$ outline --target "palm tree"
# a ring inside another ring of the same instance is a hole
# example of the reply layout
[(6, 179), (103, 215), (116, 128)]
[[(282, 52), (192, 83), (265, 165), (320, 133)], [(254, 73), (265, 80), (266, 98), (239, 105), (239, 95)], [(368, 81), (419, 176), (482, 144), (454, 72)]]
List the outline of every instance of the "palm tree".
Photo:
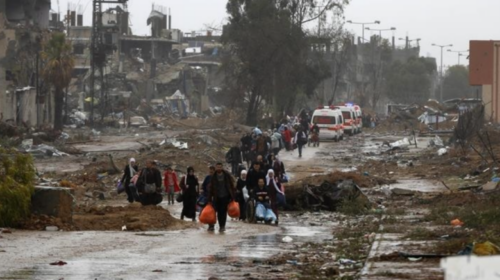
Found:
[(64, 33), (54, 33), (49, 41), (44, 44), (42, 55), (42, 59), (44, 60), (45, 64), (43, 71), (43, 77), (55, 90), (55, 105), (54, 128), (56, 130), (62, 130), (63, 126), (63, 110), (64, 98), (63, 89), (67, 87), (71, 81), (73, 68), (75, 63), (72, 54), (72, 46), (66, 41), (66, 37)]

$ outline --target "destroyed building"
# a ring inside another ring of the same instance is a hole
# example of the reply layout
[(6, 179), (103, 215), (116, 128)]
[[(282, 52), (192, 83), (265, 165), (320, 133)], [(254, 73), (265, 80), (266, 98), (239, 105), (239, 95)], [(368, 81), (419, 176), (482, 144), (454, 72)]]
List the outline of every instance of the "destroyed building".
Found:
[(41, 43), (49, 28), (51, 0), (29, 0), (25, 1), (5, 0), (0, 2), (0, 118), (4, 121), (10, 120), (14, 123), (25, 123), (31, 125), (41, 124), (45, 121), (51, 121), (52, 107), (38, 79), (39, 64), (40, 60)]

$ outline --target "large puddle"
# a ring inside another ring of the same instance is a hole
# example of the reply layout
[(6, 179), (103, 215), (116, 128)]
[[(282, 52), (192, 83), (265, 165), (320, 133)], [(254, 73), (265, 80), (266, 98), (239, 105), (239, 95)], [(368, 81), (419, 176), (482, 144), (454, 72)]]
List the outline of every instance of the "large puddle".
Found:
[[(246, 267), (263, 265), (264, 260), (278, 253), (292, 250), (297, 243), (310, 242), (318, 242), (332, 238), (331, 228), (322, 226), (297, 225), (296, 218), (284, 214), (281, 218), (282, 223), (279, 228), (271, 225), (235, 225), (236, 222), (230, 222), (228, 231), (224, 234), (206, 232), (204, 228), (173, 232), (152, 232), (140, 233), (118, 232), (102, 232), (44, 233), (23, 242), (30, 242), (37, 238), (40, 245), (34, 249), (32, 257), (28, 257), (30, 265), (18, 270), (11, 271), (0, 268), (0, 279), (123, 279), (206, 279), (211, 276), (222, 277), (228, 279), (248, 279), (240, 271)], [(67, 262), (65, 266), (53, 266), (48, 263), (60, 260)], [(282, 242), (284, 237), (290, 237), (294, 240), (289, 243)], [(253, 227), (253, 231), (248, 230), (249, 237), (245, 237), (245, 228)], [(16, 243), (8, 252), (15, 250), (18, 244)], [(258, 231), (269, 232), (258, 235)], [(69, 257), (70, 251), (76, 255)]]

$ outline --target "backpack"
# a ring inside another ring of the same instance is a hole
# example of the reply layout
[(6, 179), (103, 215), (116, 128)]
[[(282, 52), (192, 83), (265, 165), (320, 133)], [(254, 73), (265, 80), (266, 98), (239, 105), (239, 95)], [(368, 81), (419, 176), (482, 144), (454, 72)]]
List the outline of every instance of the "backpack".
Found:
[(307, 137), (305, 133), (306, 132), (297, 132), (299, 133), (298, 138), (298, 143), (301, 144), (306, 144), (307, 142)]

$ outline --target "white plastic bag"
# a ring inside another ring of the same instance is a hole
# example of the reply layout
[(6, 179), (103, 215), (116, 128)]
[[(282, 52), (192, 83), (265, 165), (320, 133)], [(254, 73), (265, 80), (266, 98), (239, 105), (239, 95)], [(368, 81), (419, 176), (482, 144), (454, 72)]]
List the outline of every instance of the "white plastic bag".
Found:
[(248, 190), (247, 187), (245, 187), (242, 189), (243, 195), (245, 202), (247, 202), (249, 198)]

